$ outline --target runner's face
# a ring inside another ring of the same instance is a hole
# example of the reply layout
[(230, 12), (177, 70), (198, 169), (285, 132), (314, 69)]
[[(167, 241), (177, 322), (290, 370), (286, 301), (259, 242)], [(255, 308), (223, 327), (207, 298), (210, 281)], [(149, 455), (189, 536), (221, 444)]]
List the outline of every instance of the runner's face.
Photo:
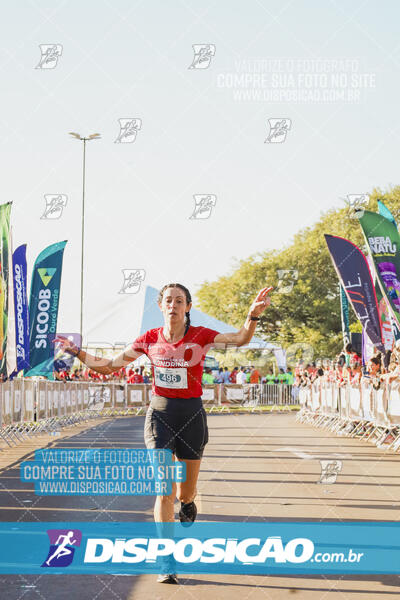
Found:
[(180, 322), (184, 322), (185, 318), (185, 313), (190, 310), (193, 303), (187, 304), (185, 293), (179, 288), (168, 288), (164, 291), (161, 304), (159, 304), (160, 308), (163, 313), (164, 319), (175, 323)]

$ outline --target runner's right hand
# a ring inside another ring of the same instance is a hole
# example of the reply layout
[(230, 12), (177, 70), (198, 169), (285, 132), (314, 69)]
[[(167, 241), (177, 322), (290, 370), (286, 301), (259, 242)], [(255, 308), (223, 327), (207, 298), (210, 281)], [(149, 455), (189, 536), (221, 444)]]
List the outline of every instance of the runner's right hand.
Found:
[(75, 356), (79, 353), (80, 349), (80, 348), (70, 340), (69, 339), (62, 336), (56, 336), (56, 337), (53, 341), (53, 343), (57, 343), (60, 345), (60, 349), (64, 352), (72, 355)]

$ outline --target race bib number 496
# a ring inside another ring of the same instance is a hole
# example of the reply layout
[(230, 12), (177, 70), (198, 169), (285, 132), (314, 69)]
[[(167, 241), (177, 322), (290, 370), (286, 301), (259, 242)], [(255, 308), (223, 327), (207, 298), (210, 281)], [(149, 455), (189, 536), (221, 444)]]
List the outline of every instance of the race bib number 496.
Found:
[(183, 368), (173, 368), (155, 367), (155, 382), (156, 386), (167, 388), (176, 388), (187, 389), (187, 369)]

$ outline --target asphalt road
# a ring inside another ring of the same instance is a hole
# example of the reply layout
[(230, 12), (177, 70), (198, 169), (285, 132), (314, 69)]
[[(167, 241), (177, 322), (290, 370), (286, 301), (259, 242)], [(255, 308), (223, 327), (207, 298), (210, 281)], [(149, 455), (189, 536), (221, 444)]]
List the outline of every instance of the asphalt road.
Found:
[[(204, 455), (198, 488), (199, 520), (216, 521), (382, 520), (387, 521), (398, 520), (400, 515), (400, 455), (382, 451), (367, 443), (330, 434), (295, 422), (294, 414), (236, 415), (209, 415), (210, 440)], [(362, 600), (369, 598), (396, 598), (400, 596), (400, 577), (396, 575), (377, 576), (371, 575), (330, 577), (291, 576), (193, 575), (180, 577), (181, 586), (169, 586), (155, 583), (155, 576), (73, 575), (0, 575), (0, 600), (70, 600), (75, 597), (81, 600), (126, 600), (203, 599), (278, 600), (294, 596), (298, 600), (324, 600), (336, 594), (343, 599)], [(5, 521), (152, 521), (153, 498), (144, 496), (126, 497), (83, 497), (35, 496), (32, 485), (20, 481), (19, 462), (33, 458), (34, 447), (61, 447), (143, 448), (143, 416), (107, 420), (69, 430), (62, 438), (41, 438), (12, 450), (3, 450), (0, 454), (0, 520)], [(319, 485), (321, 469), (319, 460), (336, 458), (342, 465), (335, 484)]]

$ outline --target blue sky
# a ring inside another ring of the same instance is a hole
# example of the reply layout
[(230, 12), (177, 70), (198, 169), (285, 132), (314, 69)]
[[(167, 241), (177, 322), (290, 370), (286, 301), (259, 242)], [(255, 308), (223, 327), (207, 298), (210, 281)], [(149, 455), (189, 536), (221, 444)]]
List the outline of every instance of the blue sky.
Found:
[[(84, 332), (85, 341), (128, 341), (138, 335), (145, 286), (136, 294), (118, 294), (123, 282), (122, 269), (145, 269), (147, 284), (158, 287), (169, 281), (182, 281), (195, 293), (201, 283), (231, 272), (235, 260), (287, 244), (298, 230), (315, 222), (323, 211), (343, 204), (342, 197), (397, 183), (400, 44), (398, 37), (399, 5), (397, 1), (294, 1), (285, 3), (268, 1), (182, 1), (44, 2), (40, 0), (4, 7), (1, 31), (0, 71), (2, 84), (0, 126), (3, 164), (1, 184), (2, 202), (13, 200), (13, 246), (27, 242), (29, 271), (38, 253), (47, 245), (67, 238), (60, 304), (59, 331), (79, 330), (81, 203), (81, 144), (68, 136), (68, 132), (101, 133), (102, 139), (88, 143), (87, 156)], [(323, 92), (323, 72), (331, 83), (331, 71), (341, 61), (348, 61), (353, 70), (335, 68), (344, 78), (343, 97), (329, 102), (314, 99)], [(45, 205), (44, 194), (66, 194), (67, 204), (59, 220), (41, 219)], [(113, 143), (119, 134), (119, 118), (141, 118), (142, 125), (134, 143)], [(54, 69), (35, 69), (40, 58), (39, 44), (62, 44), (62, 53)], [(215, 52), (207, 69), (190, 69), (194, 44), (214, 44)], [(191, 219), (195, 194), (214, 194), (217, 199), (208, 219)], [(283, 143), (265, 143), (269, 130), (268, 119), (290, 119), (292, 125)], [(240, 73), (248, 75), (249, 97), (242, 97), (240, 83), (232, 88), (221, 83)], [(312, 98), (299, 103), (289, 99), (291, 74), (297, 90), (311, 92)], [(263, 64), (265, 99), (258, 97), (254, 71)], [(270, 100), (273, 75), (283, 93), (280, 101)], [(318, 73), (312, 88), (306, 88), (306, 73)], [(351, 91), (359, 95), (350, 102)]]

